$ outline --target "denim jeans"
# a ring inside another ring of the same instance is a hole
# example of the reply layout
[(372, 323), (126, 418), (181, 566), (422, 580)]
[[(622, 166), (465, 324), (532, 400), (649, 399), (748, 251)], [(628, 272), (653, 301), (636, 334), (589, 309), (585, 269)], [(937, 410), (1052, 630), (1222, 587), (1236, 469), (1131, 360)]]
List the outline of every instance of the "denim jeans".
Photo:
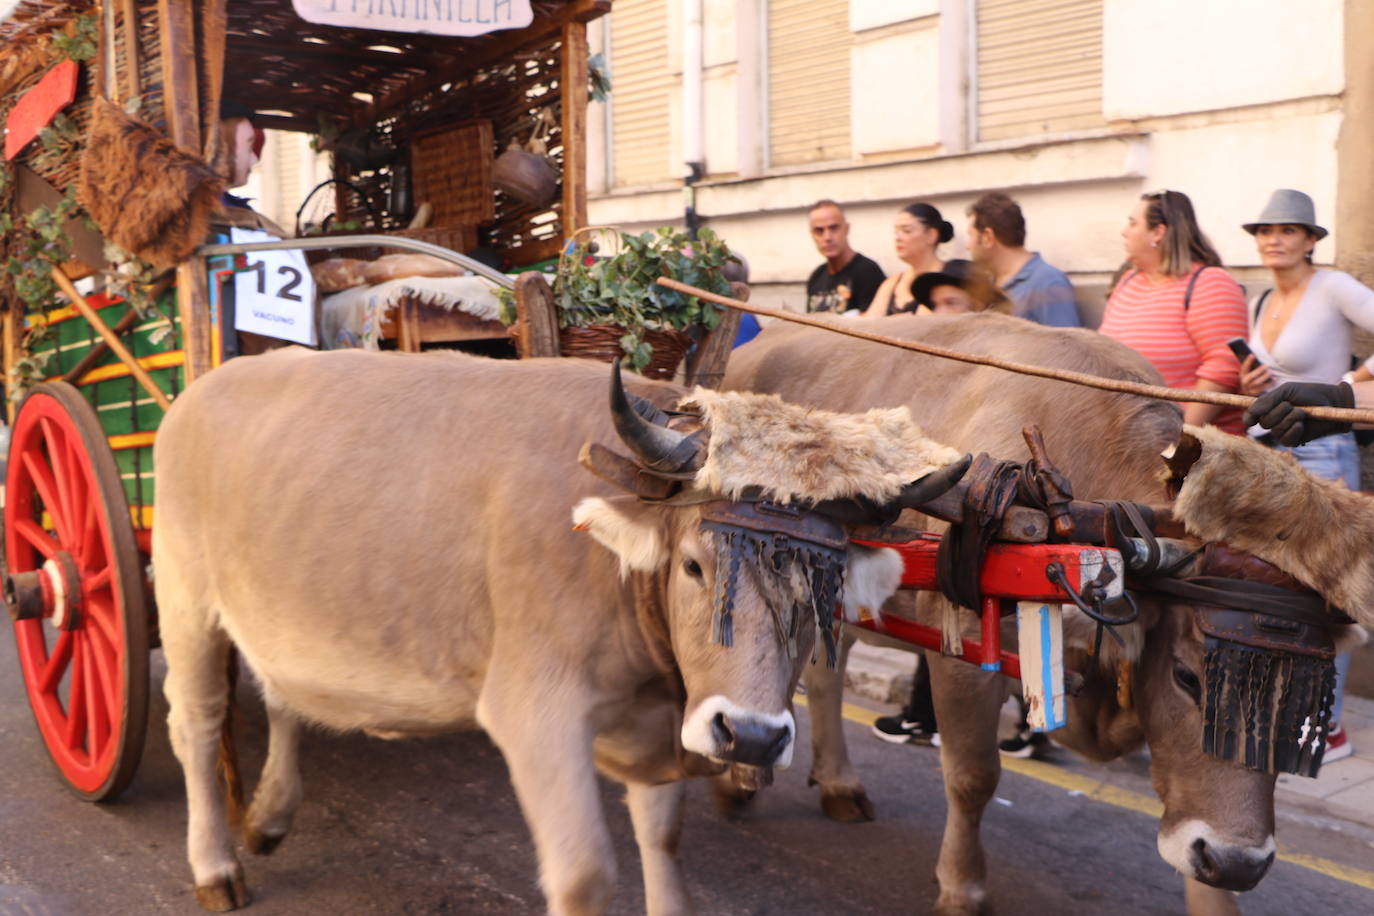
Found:
[[(1353, 432), (1327, 436), (1297, 447), (1276, 446), (1281, 450), (1291, 452), (1303, 467), (1311, 473), (1322, 478), (1341, 481), (1350, 489), (1358, 491), (1360, 480), (1360, 465), (1358, 448), (1355, 442)], [(1343, 694), (1351, 662), (1350, 653), (1341, 653), (1336, 660), (1336, 683), (1331, 721), (1335, 723), (1340, 721), (1343, 704)]]

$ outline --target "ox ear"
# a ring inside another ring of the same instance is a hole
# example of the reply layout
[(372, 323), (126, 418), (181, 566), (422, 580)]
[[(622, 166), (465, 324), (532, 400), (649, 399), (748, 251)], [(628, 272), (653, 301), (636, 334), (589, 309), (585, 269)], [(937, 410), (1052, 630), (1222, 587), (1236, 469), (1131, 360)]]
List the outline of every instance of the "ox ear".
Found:
[(597, 541), (618, 556), (622, 578), (631, 571), (652, 572), (669, 559), (662, 524), (662, 507), (648, 505), (631, 496), (607, 499), (592, 497), (583, 499), (573, 509), (573, 520), (575, 528), (588, 531)]
[(904, 566), (901, 556), (891, 548), (875, 548), (851, 543), (848, 549), (847, 568), (844, 580), (842, 599), (846, 621), (857, 622), (861, 617), (861, 612), (867, 612), (876, 616), (882, 606), (897, 590), (900, 584)]

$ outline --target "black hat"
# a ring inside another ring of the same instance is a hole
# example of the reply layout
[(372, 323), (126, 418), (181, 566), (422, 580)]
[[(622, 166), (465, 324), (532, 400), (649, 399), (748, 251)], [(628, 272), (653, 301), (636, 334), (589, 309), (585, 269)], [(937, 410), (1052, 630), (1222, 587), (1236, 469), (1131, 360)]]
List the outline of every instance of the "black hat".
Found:
[(932, 309), (931, 294), (936, 287), (947, 285), (967, 290), (967, 284), (974, 271), (974, 266), (971, 261), (963, 259), (952, 259), (947, 261), (941, 271), (921, 273), (912, 281), (910, 289), (914, 299), (919, 304)]
[(254, 110), (248, 106), (236, 101), (228, 99), (222, 99), (220, 105), (220, 119), (225, 120), (233, 118), (245, 118), (252, 121), (256, 114)]

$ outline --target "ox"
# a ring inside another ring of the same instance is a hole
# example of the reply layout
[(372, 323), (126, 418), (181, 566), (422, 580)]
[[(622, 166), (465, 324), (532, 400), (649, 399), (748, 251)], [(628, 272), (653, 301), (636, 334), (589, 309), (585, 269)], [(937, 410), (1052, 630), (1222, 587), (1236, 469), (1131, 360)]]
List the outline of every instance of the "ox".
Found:
[[(229, 698), (227, 664), (234, 646), (259, 681), (270, 721), (268, 759), (242, 827), (248, 851), (267, 854), (285, 837), (302, 796), (297, 751), (303, 724), (400, 738), (480, 725), (502, 751), (535, 844), (548, 906), (556, 914), (600, 913), (615, 884), (613, 853), (597, 790), (596, 768), (625, 783), (650, 913), (680, 913), (690, 907), (676, 859), (685, 776), (732, 769), (751, 781), (790, 761), (795, 730), (789, 701), (816, 632), (815, 615), (832, 608), (807, 589), (820, 579), (772, 528), (761, 529), (781, 574), (730, 572), (726, 637), (719, 634), (717, 551), (727, 529), (699, 524), (717, 494), (686, 483), (685, 499), (654, 504), (620, 494), (575, 466), (582, 444), (626, 442), (641, 462), (690, 481), (713, 426), (689, 433), (658, 425), (681, 389), (637, 379), (629, 401), (617, 382), (607, 411), (606, 367), (566, 360), (497, 361), (447, 354), (416, 357), (349, 351), (319, 354), (293, 349), (232, 362), (191, 387), (172, 407), (157, 437), (158, 517), (153, 546), (172, 745), (186, 775), (189, 857), (199, 902), (212, 911), (239, 907), (249, 899), (216, 780), (216, 755)], [(829, 572), (843, 574), (846, 601), (875, 606), (895, 591), (901, 563), (892, 551), (847, 547), (843, 527)], [(920, 501), (946, 489), (963, 470), (932, 465), (905, 494)], [(773, 484), (722, 472), (712, 444), (706, 462), (725, 492)], [(825, 497), (873, 496), (861, 481)], [(876, 435), (864, 428), (859, 450)], [(903, 409), (905, 434), (916, 429)]]
[[(779, 394), (789, 400), (844, 411), (907, 403), (926, 433), (962, 449), (1008, 458), (1026, 454), (1020, 431), (1028, 422), (1042, 426), (1050, 454), (1073, 483), (1076, 498), (1163, 502), (1161, 451), (1180, 440), (1181, 414), (1173, 405), (892, 350), (830, 333), (788, 325), (772, 327), (733, 356), (723, 387)], [(1204, 755), (1200, 686), (1205, 641), (1185, 603), (1142, 598), (1139, 624), (1123, 628), (1124, 650), (1108, 640), (1098, 672), (1087, 672), (1093, 628), (1084, 614), (1066, 615), (1065, 666), (1088, 673), (1085, 689), (1069, 701), (1069, 725), (1051, 737), (1095, 760), (1110, 760), (1148, 743), (1154, 786), (1165, 806), (1157, 840), (1160, 855), (1186, 877), (1190, 909), (1234, 910), (1230, 894), (1212, 889), (1247, 890), (1260, 881), (1274, 858), (1273, 777)], [(959, 661), (927, 652), (942, 740), (941, 752), (948, 804), (947, 822), (937, 868), (940, 913), (976, 912), (984, 909), (986, 864), (979, 836), (980, 819), (998, 781), (997, 719), (1010, 682)], [(1086, 330), (1049, 329), (1010, 317), (990, 314), (954, 317), (904, 317), (854, 322), (865, 330), (1035, 364), (1160, 385), (1159, 377), (1144, 359), (1118, 343)], [(825, 812), (841, 820), (871, 819), (872, 809), (844, 747), (840, 706), (843, 676), (814, 667), (806, 674), (814, 750), (811, 779), (820, 786)], [(931, 593), (919, 596), (916, 614), (929, 624), (938, 621), (946, 599)], [(1127, 680), (1135, 703), (1124, 709), (1118, 697), (1118, 680)], [(1214, 523), (1211, 537), (1224, 538), (1227, 529)]]

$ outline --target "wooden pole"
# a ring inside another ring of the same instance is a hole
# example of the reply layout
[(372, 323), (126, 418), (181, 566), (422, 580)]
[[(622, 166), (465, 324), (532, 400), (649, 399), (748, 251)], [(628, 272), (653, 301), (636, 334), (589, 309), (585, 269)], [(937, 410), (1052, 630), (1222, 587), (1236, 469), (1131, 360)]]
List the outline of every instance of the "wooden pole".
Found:
[[(200, 116), (197, 77), (197, 39), (193, 0), (158, 0), (160, 52), (164, 91), (164, 108), (170, 138), (185, 151), (197, 155), (201, 150)], [(188, 385), (211, 368), (208, 296), (204, 267), (199, 259), (194, 258), (176, 267), (177, 299), (183, 349), (186, 355), (185, 380)]]
[(560, 85), (562, 108), (563, 189), (562, 216), (563, 235), (570, 238), (577, 229), (587, 225), (586, 198), (586, 138), (588, 95), (588, 47), (585, 22), (573, 21), (565, 24), (562, 30)]
[[(1070, 370), (1053, 369), (1001, 359), (997, 357), (966, 353), (932, 345), (869, 332), (848, 325), (844, 319), (825, 319), (753, 305), (691, 286), (669, 278), (658, 278), (658, 284), (726, 307), (813, 327), (875, 343), (952, 360), (997, 368), (1016, 373), (1062, 381), (1102, 390), (1176, 402), (1197, 402), (1243, 409), (1253, 403), (1254, 398), (1236, 394), (1187, 389), (1178, 389), (1102, 377)], [(1374, 425), (1374, 410), (1319, 407), (1305, 407), (1304, 411), (1314, 418)]]
[(3, 387), (5, 399), (7, 425), (13, 425), (16, 403), (9, 397), (14, 380), (8, 374), (16, 364), (20, 356), (18, 341), (18, 314), (12, 302), (0, 302), (0, 308), (3, 308), (3, 366), (6, 374)]
[[(99, 362), (109, 350), (108, 344), (103, 340), (93, 346), (81, 360), (62, 375), (62, 380), (74, 384)], [(117, 336), (123, 336), (138, 323), (139, 314), (136, 309), (130, 308), (111, 330)]]
[(196, 59), (198, 46), (192, 0), (158, 0), (160, 52), (164, 91), (164, 109), (170, 138), (185, 151), (198, 155), (201, 148)]
[(121, 40), (124, 48), (126, 65), (124, 96), (125, 100), (138, 96), (141, 92), (140, 55), (138, 32), (138, 16), (135, 0), (119, 0), (119, 9), (121, 17)]
[(105, 342), (121, 361), (127, 366), (134, 377), (164, 411), (170, 408), (172, 402), (148, 374), (111, 328), (105, 323), (77, 290), (71, 280), (55, 267), (51, 274), (54, 281), (81, 314), (100, 335)]

